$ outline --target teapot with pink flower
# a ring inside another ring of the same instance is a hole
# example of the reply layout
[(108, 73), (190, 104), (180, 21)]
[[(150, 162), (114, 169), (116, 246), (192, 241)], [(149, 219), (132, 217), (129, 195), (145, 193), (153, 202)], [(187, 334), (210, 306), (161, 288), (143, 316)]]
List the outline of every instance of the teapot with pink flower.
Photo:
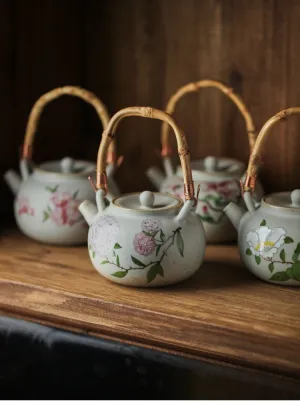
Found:
[[(225, 157), (208, 156), (203, 159), (195, 160), (191, 162), (192, 173), (196, 184), (200, 184), (201, 191), (196, 212), (201, 219), (203, 223), (208, 243), (218, 243), (228, 241), (236, 240), (236, 231), (223, 211), (224, 207), (229, 203), (241, 200), (240, 181), (244, 179), (244, 171), (245, 167), (244, 163), (238, 160)], [(181, 197), (183, 197), (184, 190), (183, 186), (182, 171), (180, 165), (174, 170), (171, 158), (173, 152), (170, 144), (169, 133), (170, 128), (164, 121), (162, 125), (161, 137), (162, 149), (161, 153), (165, 172), (165, 176), (161, 173), (157, 167), (152, 167), (147, 170), (147, 176), (160, 191), (166, 191)], [(200, 91), (204, 88), (217, 88), (229, 98), (237, 107), (243, 116), (246, 124), (250, 149), (251, 152), (255, 142), (256, 134), (254, 123), (250, 114), (242, 98), (226, 85), (216, 80), (202, 80), (187, 84), (178, 90), (169, 100), (166, 108), (166, 112), (172, 115), (179, 100), (185, 95), (193, 92)], [(258, 182), (254, 196), (259, 203), (263, 193), (262, 188)]]
[[(104, 104), (92, 93), (82, 88), (66, 86), (51, 91), (40, 97), (32, 108), (27, 125), (20, 166), (21, 177), (12, 170), (7, 171), (4, 177), (11, 189), (15, 195), (14, 209), (16, 222), (23, 233), (32, 238), (42, 242), (60, 245), (74, 245), (86, 243), (88, 228), (78, 209), (79, 204), (85, 199), (93, 199), (94, 193), (86, 178), (95, 176), (95, 163), (82, 160), (75, 160), (67, 157), (59, 161), (46, 162), (37, 167), (31, 160), (32, 148), (34, 136), (37, 129), (39, 119), (43, 110), (47, 103), (63, 95), (71, 95), (83, 99), (94, 107), (104, 127), (108, 125), (109, 117)], [(113, 141), (108, 153), (108, 179), (111, 190), (112, 187), (115, 195), (119, 193), (118, 189), (112, 178), (113, 173), (117, 163), (115, 157), (115, 145)]]
[[(96, 270), (105, 277), (122, 285), (143, 287), (154, 286), (162, 286), (176, 283), (188, 278), (198, 270), (203, 262), (206, 241), (203, 226), (195, 212), (197, 202), (194, 193), (194, 186), (190, 166), (189, 151), (184, 134), (171, 116), (159, 110), (147, 107), (131, 107), (121, 110), (112, 117), (107, 127), (104, 131), (98, 153), (97, 167), (96, 200), (96, 205), (88, 200), (84, 201), (79, 207), (89, 226), (88, 247), (90, 258)], [(185, 202), (179, 197), (166, 193), (153, 193), (149, 191), (127, 194), (117, 197), (110, 201), (106, 198), (107, 190), (107, 181), (105, 169), (105, 156), (110, 143), (114, 137), (116, 128), (121, 120), (127, 116), (139, 116), (167, 121), (175, 133), (182, 166), (185, 192)]]

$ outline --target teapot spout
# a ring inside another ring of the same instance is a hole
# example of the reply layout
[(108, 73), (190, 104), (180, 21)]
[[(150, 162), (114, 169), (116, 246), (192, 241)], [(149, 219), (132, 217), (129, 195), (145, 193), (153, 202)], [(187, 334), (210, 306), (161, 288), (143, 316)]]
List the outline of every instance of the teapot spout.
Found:
[(156, 167), (150, 167), (146, 172), (147, 177), (148, 177), (151, 182), (156, 188), (158, 190), (160, 189), (165, 178), (161, 170)]
[(87, 200), (85, 200), (80, 204), (78, 208), (88, 225), (90, 226), (93, 220), (97, 214), (98, 212), (98, 210), (95, 204)]
[(224, 209), (224, 212), (230, 220), (235, 228), (238, 230), (239, 229), (239, 225), (242, 218), (246, 212), (244, 209), (235, 203), (234, 202), (230, 202)]
[(17, 195), (20, 189), (22, 181), (20, 176), (13, 170), (8, 170), (4, 175), (4, 179), (10, 188), (12, 192), (15, 196)]
[(176, 217), (175, 218), (176, 221), (180, 223), (184, 221), (187, 217), (190, 212), (194, 207), (195, 202), (193, 201), (195, 200), (186, 200), (183, 206)]

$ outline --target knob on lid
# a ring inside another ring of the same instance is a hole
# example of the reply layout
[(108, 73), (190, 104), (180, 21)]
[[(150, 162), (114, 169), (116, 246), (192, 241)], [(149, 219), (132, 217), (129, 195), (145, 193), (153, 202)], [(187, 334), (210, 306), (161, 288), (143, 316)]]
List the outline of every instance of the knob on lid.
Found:
[(300, 189), (296, 189), (291, 192), (285, 192), (275, 193), (268, 195), (264, 198), (264, 202), (270, 205), (278, 207), (296, 209), (300, 208)]
[(113, 202), (114, 205), (124, 208), (128, 210), (143, 211), (151, 211), (155, 212), (167, 210), (171, 207), (181, 207), (183, 202), (175, 196), (165, 193), (153, 193), (150, 191), (145, 191), (141, 193), (135, 193), (131, 194), (123, 195), (114, 199)]

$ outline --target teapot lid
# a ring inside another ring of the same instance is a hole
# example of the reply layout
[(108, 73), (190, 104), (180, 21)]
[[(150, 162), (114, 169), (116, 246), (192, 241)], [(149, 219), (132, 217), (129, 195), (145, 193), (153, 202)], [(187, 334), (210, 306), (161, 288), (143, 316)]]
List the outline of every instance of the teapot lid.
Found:
[(35, 170), (42, 171), (46, 173), (53, 173), (67, 175), (85, 176), (94, 172), (95, 170), (95, 164), (87, 161), (79, 160), (75, 160), (71, 158), (67, 157), (60, 160), (42, 163), (39, 167), (35, 167)]
[(265, 196), (263, 200), (265, 204), (267, 204), (270, 206), (281, 208), (284, 208), (299, 209), (300, 212), (300, 189), (296, 189), (291, 192), (281, 192), (275, 193)]
[[(245, 168), (245, 164), (235, 159), (222, 157), (208, 156), (202, 159), (191, 161), (191, 168), (193, 172), (193, 175), (198, 173), (205, 173), (210, 175), (219, 176), (232, 176), (241, 175)], [(178, 173), (180, 173), (181, 167), (178, 167)]]
[(112, 202), (115, 206), (130, 210), (142, 212), (167, 212), (170, 210), (179, 208), (183, 205), (183, 201), (177, 197), (167, 193), (154, 193), (150, 191), (145, 191), (141, 193), (133, 193), (120, 196), (113, 199)]

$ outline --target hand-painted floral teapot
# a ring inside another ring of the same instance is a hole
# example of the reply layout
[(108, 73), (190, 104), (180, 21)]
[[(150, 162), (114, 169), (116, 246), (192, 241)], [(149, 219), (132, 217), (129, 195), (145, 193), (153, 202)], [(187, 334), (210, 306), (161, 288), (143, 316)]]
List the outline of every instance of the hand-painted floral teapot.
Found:
[[(209, 156), (201, 160), (196, 160), (191, 162), (191, 166), (194, 180), (196, 185), (201, 184), (201, 192), (196, 212), (200, 217), (203, 223), (208, 243), (215, 243), (229, 241), (236, 239), (236, 232), (229, 220), (223, 212), (223, 208), (231, 201), (237, 201), (241, 197), (240, 186), (240, 181), (244, 173), (245, 165), (241, 162), (237, 160), (229, 158), (220, 158)], [(146, 172), (149, 178), (160, 191), (166, 191), (182, 197), (183, 193), (182, 171), (179, 165), (175, 173), (171, 161), (172, 150), (169, 142), (169, 128), (167, 124), (163, 122), (161, 138), (163, 163), (166, 175), (165, 178), (156, 167), (152, 167)], [(183, 95), (200, 90), (202, 88), (213, 87), (219, 89), (233, 101), (245, 119), (251, 151), (255, 142), (255, 127), (251, 116), (240, 96), (234, 93), (233, 89), (217, 81), (211, 80), (202, 80), (197, 82), (189, 84), (179, 89), (169, 100), (166, 109), (166, 113), (173, 114), (177, 103)], [(258, 185), (255, 195), (256, 201), (260, 201), (263, 193), (261, 186)]]
[(290, 115), (300, 114), (300, 107), (295, 107), (280, 112), (268, 120), (262, 128), (257, 139), (252, 153), (250, 157), (244, 189), (244, 198), (248, 211), (248, 213), (234, 203), (230, 203), (224, 210), (238, 231), (238, 241), (241, 258), (245, 265), (253, 274), (266, 281), (277, 284), (299, 286), (300, 282), (300, 189), (289, 192), (274, 193), (264, 196), (259, 207), (255, 207), (252, 197), (256, 184), (256, 180), (261, 151), (270, 129), (274, 124)]
[[(98, 153), (97, 168), (96, 202), (97, 206), (88, 201), (84, 201), (79, 208), (90, 227), (88, 238), (89, 255), (96, 270), (105, 277), (122, 285), (142, 287), (151, 286), (163, 286), (179, 282), (191, 276), (201, 265), (204, 257), (205, 247), (205, 233), (201, 223), (194, 211), (196, 202), (190, 166), (189, 152), (184, 134), (175, 122), (171, 116), (159, 110), (146, 107), (130, 107), (119, 111), (113, 116), (103, 134)], [(110, 202), (106, 199), (107, 185), (104, 160), (108, 147), (115, 134), (115, 130), (120, 121), (127, 116), (139, 116), (167, 121), (174, 131), (176, 136), (183, 172), (185, 191), (185, 203), (181, 198), (165, 193), (153, 193), (149, 191), (123, 195), (114, 199)]]
[[(49, 102), (63, 95), (72, 95), (83, 99), (94, 107), (104, 127), (108, 125), (109, 117), (104, 104), (92, 93), (79, 87), (65, 86), (51, 91), (40, 97), (32, 108), (27, 125), (22, 157), (20, 161), (20, 168), (22, 179), (12, 170), (5, 172), (5, 179), (16, 196), (14, 205), (15, 217), (18, 225), (22, 232), (33, 239), (43, 242), (61, 245), (73, 245), (85, 243), (88, 231), (87, 226), (78, 210), (79, 203), (84, 199), (93, 199), (94, 194), (86, 178), (95, 175), (95, 163), (80, 160), (76, 161), (66, 157), (62, 160), (44, 163), (37, 167), (31, 162), (32, 145), (39, 119), (44, 108)], [(112, 143), (108, 157), (110, 162), (109, 171), (110, 178), (115, 170), (114, 143)], [(114, 191), (118, 191), (116, 184), (112, 182)]]

